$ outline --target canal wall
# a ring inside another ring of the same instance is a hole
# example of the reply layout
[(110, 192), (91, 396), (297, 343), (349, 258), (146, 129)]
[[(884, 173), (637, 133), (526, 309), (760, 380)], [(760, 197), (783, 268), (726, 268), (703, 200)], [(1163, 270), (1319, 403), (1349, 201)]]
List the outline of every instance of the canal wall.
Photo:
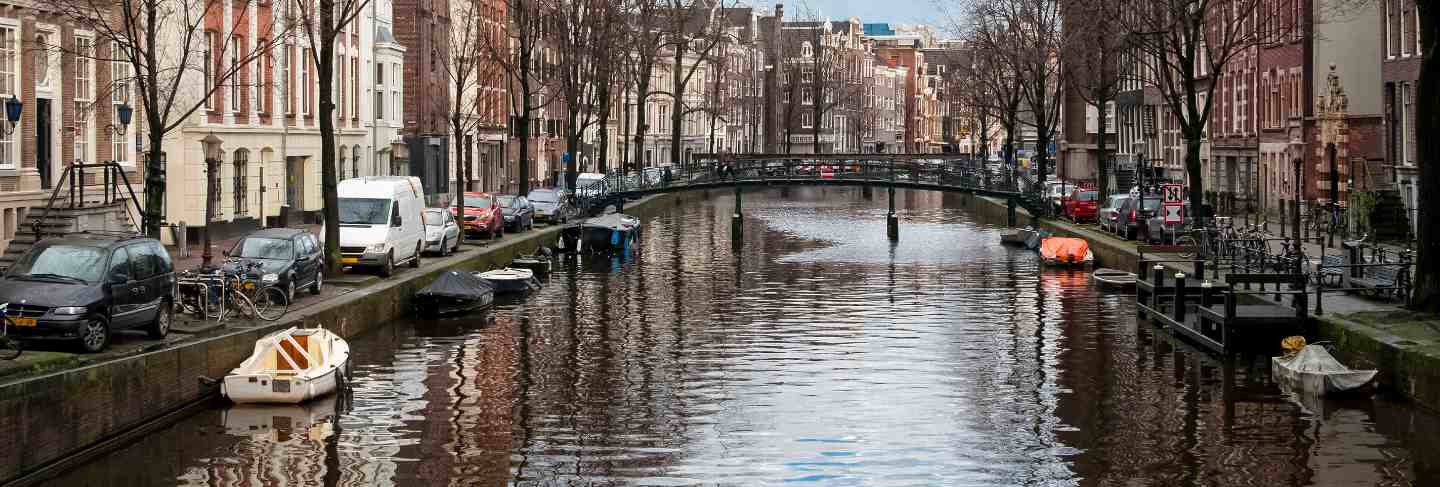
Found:
[[(1362, 323), (1333, 314), (1311, 317), (1315, 320), (1316, 340), (1328, 342), (1329, 348), (1341, 361), (1354, 368), (1380, 370), (1378, 381), (1385, 388), (1399, 394), (1432, 411), (1440, 411), (1440, 345), (1430, 333), (1418, 333), (1414, 336), (1402, 336), (1397, 332)], [(1060, 220), (1042, 219), (1037, 222), (1038, 228), (1059, 236), (1086, 238), (1096, 258), (1096, 265), (1134, 272), (1140, 258), (1134, 242), (1120, 240), (1106, 234), (1086, 228), (1080, 228)], [(970, 200), (975, 215), (986, 223), (1002, 225), (1007, 224), (1005, 200), (993, 198), (977, 197)], [(1029, 220), (1029, 214), (1017, 209), (1017, 221), (1024, 226)], [(1425, 328), (1425, 324), (1416, 322), (1416, 329)]]
[[(506, 266), (517, 255), (532, 252), (541, 245), (554, 246), (560, 233), (556, 226), (508, 236), (483, 248), (448, 257), (427, 259), (420, 269), (405, 269), (392, 277), (286, 314), (281, 320), (243, 329), (227, 329), (199, 338), (182, 341), (168, 347), (75, 368), (8, 380), (0, 384), (0, 451), (0, 485), (29, 485), (170, 423), (165, 419), (178, 419), (213, 399), (219, 392), (218, 386), (204, 383), (199, 377), (221, 378), (251, 354), (255, 341), (267, 333), (294, 326), (323, 326), (347, 338), (381, 326), (410, 312), (410, 297), (443, 272), (485, 270)], [(649, 197), (626, 205), (625, 213), (642, 217), (662, 211), (681, 202), (705, 198), (705, 193), (694, 192)]]

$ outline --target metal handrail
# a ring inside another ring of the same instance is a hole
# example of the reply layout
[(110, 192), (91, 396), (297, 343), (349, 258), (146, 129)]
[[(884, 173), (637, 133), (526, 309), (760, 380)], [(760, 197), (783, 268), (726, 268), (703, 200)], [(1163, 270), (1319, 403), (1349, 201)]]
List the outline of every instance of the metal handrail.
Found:
[[(85, 207), (85, 187), (84, 174), (86, 168), (98, 168), (104, 171), (103, 196), (102, 201), (106, 204), (124, 199), (120, 193), (120, 185), (123, 181), (125, 190), (129, 193), (129, 199), (137, 214), (143, 217), (144, 213), (122, 166), (115, 161), (99, 163), (80, 163), (68, 165), (62, 173), (59, 183), (53, 189), (40, 215), (30, 221), (37, 242), (43, 238), (42, 222), (51, 212), (63, 189), (68, 189), (70, 207)], [(139, 230), (139, 223), (130, 212), (130, 205), (126, 205), (126, 215)]]

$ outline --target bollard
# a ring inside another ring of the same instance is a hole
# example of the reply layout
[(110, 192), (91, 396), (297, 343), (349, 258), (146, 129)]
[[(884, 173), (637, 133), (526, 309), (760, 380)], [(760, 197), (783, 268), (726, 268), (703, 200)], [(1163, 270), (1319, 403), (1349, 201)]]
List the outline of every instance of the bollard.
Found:
[[(1200, 300), (1198, 306), (1207, 308), (1213, 298), (1213, 283), (1209, 280), (1204, 280), (1200, 285), (1201, 289)], [(1201, 324), (1200, 334), (1204, 335), (1208, 331), (1204, 329), (1203, 324), (1205, 320), (1198, 320), (1196, 322)]]
[(899, 235), (898, 220), (898, 216), (892, 212), (887, 215), (887, 235), (889, 240), (893, 242), (898, 241)]
[(1317, 284), (1315, 294), (1316, 303), (1315, 310), (1315, 316), (1323, 316), (1324, 312), (1323, 309), (1323, 305), (1322, 296), (1323, 286)]
[(1016, 202), (1014, 198), (1007, 199), (1007, 222), (1009, 227), (1015, 227), (1017, 222), (1016, 211)]
[(1158, 263), (1152, 268), (1153, 274), (1154, 290), (1150, 296), (1151, 300), (1150, 305), (1153, 309), (1158, 310), (1159, 308), (1159, 292), (1163, 286), (1164, 270), (1164, 266)]
[(1185, 295), (1186, 291), (1185, 284), (1186, 275), (1183, 272), (1175, 274), (1175, 288), (1173, 317), (1177, 323), (1183, 325), (1185, 322)]

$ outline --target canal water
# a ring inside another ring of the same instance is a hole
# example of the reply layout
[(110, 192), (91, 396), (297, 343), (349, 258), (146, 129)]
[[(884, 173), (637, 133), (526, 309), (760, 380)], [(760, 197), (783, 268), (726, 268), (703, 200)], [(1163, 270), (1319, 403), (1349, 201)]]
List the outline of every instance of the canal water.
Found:
[(501, 305), (486, 319), (403, 321), (352, 340), (355, 378), (348, 394), (304, 406), (263, 408), (216, 406), (50, 482), (54, 485), (310, 486), (433, 485), (918, 485), (1001, 486), (1100, 485), (1440, 486), (1437, 418), (1383, 398), (1340, 402), (1292, 401), (1273, 387), (1263, 357), (1223, 363), (1134, 317), (1133, 296), (1095, 288), (1084, 273), (1040, 270), (1032, 253), (997, 246), (999, 228), (977, 222), (960, 196), (901, 191), (902, 240), (893, 246), (884, 238), (885, 193), (843, 188), (795, 188), (746, 193), (744, 243), (737, 252), (731, 244), (729, 193), (679, 207), (647, 220), (640, 247), (632, 258), (569, 261), (529, 300)]

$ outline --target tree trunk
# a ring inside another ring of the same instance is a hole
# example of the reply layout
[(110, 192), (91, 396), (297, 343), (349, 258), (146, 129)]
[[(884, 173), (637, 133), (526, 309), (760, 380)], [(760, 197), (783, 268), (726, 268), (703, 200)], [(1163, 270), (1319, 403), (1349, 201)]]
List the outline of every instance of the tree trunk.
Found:
[(672, 84), (671, 88), (672, 98), (672, 116), (671, 123), (672, 127), (670, 154), (670, 164), (674, 165), (680, 162), (684, 107), (684, 90), (682, 73), (683, 67), (683, 57), (686, 50), (683, 44), (674, 45), (674, 57), (672, 73)]
[(1097, 144), (1099, 159), (1097, 165), (1098, 172), (1097, 177), (1098, 201), (1105, 202), (1109, 194), (1109, 160), (1107, 152), (1107, 137), (1106, 133), (1107, 119), (1105, 107), (1107, 101), (1102, 99), (1099, 105), (1100, 107), (1098, 117), (1099, 138)]
[(1201, 131), (1197, 129), (1193, 130), (1184, 130), (1186, 149), (1185, 163), (1187, 175), (1189, 179), (1189, 192), (1188, 199), (1194, 212), (1202, 216), (1213, 216), (1202, 210), (1204, 202), (1203, 197), (1203, 185), (1200, 155), (1202, 143)]
[[(1440, 37), (1440, 6), (1433, 2), (1417, 1), (1424, 52), (1417, 93), (1416, 122), (1417, 134), (1434, 134), (1440, 131), (1440, 59), (1436, 47)], [(1430, 218), (1418, 217), (1417, 253), (1410, 306), (1414, 310), (1434, 313), (1440, 311), (1440, 233), (1440, 229)], [(1440, 165), (1440, 137), (1422, 136), (1417, 138), (1420, 177), (1417, 201), (1417, 215), (1436, 214), (1440, 209)]]
[[(603, 174), (608, 173), (609, 132), (607, 128), (611, 114), (611, 89), (608, 83), (602, 83), (598, 88), (598, 107), (599, 117), (598, 121), (599, 133), (597, 165), (596, 172)], [(608, 75), (602, 78), (610, 79)]]
[[(145, 199), (145, 213), (142, 218), (145, 234), (155, 239), (160, 239), (160, 226), (165, 214), (164, 201), (166, 176), (164, 166), (166, 156), (163, 150), (164, 124), (157, 107), (161, 107), (159, 90), (156, 83), (152, 81), (143, 95), (144, 109), (149, 130), (148, 134), (149, 150), (146, 160), (144, 189)], [(146, 18), (144, 29), (147, 46), (155, 46), (158, 33), (156, 4), (147, 2), (144, 14)], [(154, 55), (145, 57), (144, 71), (149, 80), (156, 80), (159, 74)]]
[(647, 102), (649, 90), (651, 68), (642, 68), (642, 72), (637, 75), (637, 86), (635, 110), (635, 120), (636, 118), (634, 141), (634, 156), (632, 168), (638, 171), (644, 162), (644, 141), (647, 131)]
[(335, 23), (335, 9), (334, 0), (320, 0), (320, 30), (319, 37), (322, 41), (318, 58), (317, 75), (319, 83), (319, 120), (321, 139), (322, 190), (327, 274), (334, 275), (339, 272), (340, 256), (339, 248), (340, 238), (338, 212), (338, 188), (335, 161), (336, 152), (333, 81), (335, 65), (334, 42), (338, 29)]
[[(463, 225), (465, 213), (464, 194), (464, 190), (462, 182), (462, 167), (467, 166), (467, 163), (461, 163), (456, 165), (456, 183), (454, 208), (459, 224)], [(458, 113), (452, 116), (452, 129), (455, 137), (456, 157), (457, 161), (464, 161), (466, 150), (464, 139), (464, 133), (465, 129), (462, 119)], [(463, 229), (459, 240), (463, 245), (464, 239)], [(459, 97), (457, 97), (457, 106), (459, 103)]]

